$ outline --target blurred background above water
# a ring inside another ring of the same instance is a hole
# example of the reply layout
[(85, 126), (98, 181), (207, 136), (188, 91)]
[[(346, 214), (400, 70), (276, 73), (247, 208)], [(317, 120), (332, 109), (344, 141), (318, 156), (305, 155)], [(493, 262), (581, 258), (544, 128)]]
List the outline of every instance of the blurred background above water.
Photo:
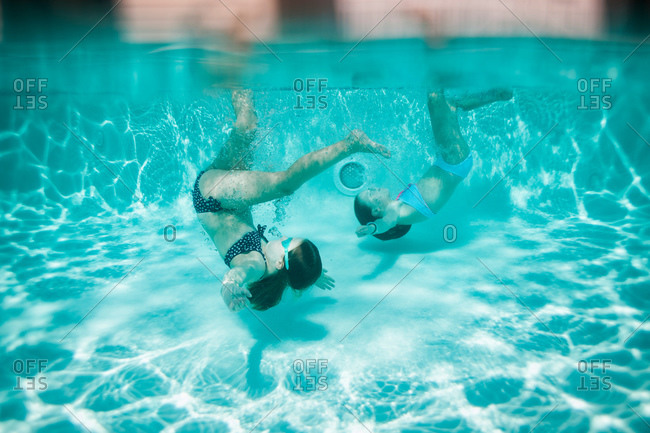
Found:
[[(371, 30), (370, 38), (436, 37), (529, 35), (530, 30), (541, 36), (554, 36), (596, 39), (618, 37), (646, 36), (650, 30), (650, 3), (643, 0), (507, 0), (499, 1), (469, 0), (452, 2), (445, 0), (309, 0), (218, 0), (213, 1), (197, 0), (112, 0), (38, 0), (2, 1), (2, 38), (6, 41), (41, 40), (43, 35), (60, 39), (79, 37), (105, 15), (93, 33), (118, 33), (124, 42), (167, 42), (195, 38), (222, 38), (230, 48), (259, 40), (298, 39), (359, 39)], [(382, 20), (390, 12), (391, 20)]]

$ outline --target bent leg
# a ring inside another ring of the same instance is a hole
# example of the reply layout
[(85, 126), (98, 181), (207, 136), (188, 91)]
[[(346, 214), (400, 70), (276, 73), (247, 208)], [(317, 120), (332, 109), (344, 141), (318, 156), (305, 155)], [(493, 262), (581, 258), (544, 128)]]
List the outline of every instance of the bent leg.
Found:
[(444, 161), (453, 165), (458, 164), (465, 160), (469, 154), (470, 150), (461, 133), (456, 112), (456, 107), (448, 103), (442, 90), (437, 92), (433, 92), (428, 95), (428, 107), (433, 131), (438, 148)]
[(252, 165), (252, 153), (251, 144), (255, 138), (257, 118), (254, 111), (254, 106), (252, 98), (252, 92), (249, 90), (233, 91), (232, 96), (232, 102), (236, 115), (236, 121), (233, 130), (225, 144), (222, 147), (218, 156), (206, 169), (235, 170), (248, 170)]

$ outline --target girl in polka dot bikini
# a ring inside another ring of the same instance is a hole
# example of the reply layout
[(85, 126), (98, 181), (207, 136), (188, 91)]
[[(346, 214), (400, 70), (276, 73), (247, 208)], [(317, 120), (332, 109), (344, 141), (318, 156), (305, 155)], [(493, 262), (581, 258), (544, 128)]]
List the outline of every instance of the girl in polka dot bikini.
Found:
[(318, 249), (307, 239), (286, 237), (268, 242), (264, 235), (264, 227), (258, 225), (255, 230), (250, 206), (290, 195), (308, 180), (355, 152), (373, 152), (387, 158), (391, 155), (385, 147), (372, 141), (361, 131), (355, 130), (346, 138), (334, 144), (301, 157), (285, 171), (277, 172), (249, 171), (252, 163), (250, 146), (255, 136), (257, 120), (250, 91), (234, 91), (231, 99), (237, 118), (232, 133), (218, 156), (196, 179), (193, 192), (194, 206), (202, 225), (214, 243), (230, 270), (226, 273), (221, 290), (221, 294), (228, 308), (234, 311), (240, 311), (250, 303), (254, 309), (265, 310), (279, 303), (287, 286), (295, 290), (304, 290), (314, 284), (323, 289), (331, 289), (335, 282), (324, 273)]

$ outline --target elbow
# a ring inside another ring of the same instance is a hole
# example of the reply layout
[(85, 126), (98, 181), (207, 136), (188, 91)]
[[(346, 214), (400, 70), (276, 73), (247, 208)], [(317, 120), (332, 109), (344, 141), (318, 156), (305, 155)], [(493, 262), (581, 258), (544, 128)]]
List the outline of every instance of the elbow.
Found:
[(276, 180), (276, 188), (275, 188), (280, 196), (285, 196), (293, 194), (297, 190), (296, 182), (294, 182), (286, 171), (278, 173), (278, 177)]
[(284, 185), (280, 187), (278, 191), (279, 191), (280, 196), (287, 196), (293, 194), (296, 190), (296, 188), (290, 185)]

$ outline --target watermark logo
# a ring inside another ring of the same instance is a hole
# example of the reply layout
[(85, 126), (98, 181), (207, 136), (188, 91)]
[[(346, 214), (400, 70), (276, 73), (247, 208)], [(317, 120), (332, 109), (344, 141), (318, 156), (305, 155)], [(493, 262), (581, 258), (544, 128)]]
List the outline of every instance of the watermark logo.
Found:
[(611, 86), (612, 80), (611, 78), (593, 78), (589, 79), (581, 78), (577, 82), (577, 89), (580, 95), (580, 103), (577, 108), (579, 110), (608, 110), (612, 108), (611, 94), (607, 94), (608, 90)]
[(577, 389), (579, 391), (606, 391), (611, 389), (611, 376), (607, 376), (607, 371), (611, 368), (612, 360), (606, 359), (600, 360), (594, 359), (589, 361), (583, 360), (578, 361), (578, 372), (581, 373), (580, 379), (580, 383)]
[(457, 228), (452, 224), (447, 224), (443, 229), (443, 238), (445, 242), (449, 243), (453, 243), (456, 241), (457, 237)]
[(293, 109), (324, 109), (328, 108), (327, 95), (323, 93), (327, 86), (327, 79), (321, 78), (309, 78), (303, 79), (299, 78), (294, 80), (293, 85), (293, 89), (296, 95), (296, 104)]
[(47, 360), (43, 359), (15, 359), (12, 365), (12, 369), (16, 377), (16, 384), (13, 390), (18, 391), (33, 390), (42, 391), (47, 389), (47, 380), (45, 376), (40, 376), (47, 366)]
[(323, 391), (328, 388), (326, 372), (328, 363), (327, 359), (306, 359), (304, 360), (298, 359), (294, 361), (292, 368), (295, 375), (294, 387), (293, 391)]
[(163, 237), (165, 241), (171, 243), (175, 241), (177, 232), (175, 226), (171, 224), (169, 224), (163, 228)]
[(13, 89), (16, 96), (16, 103), (13, 108), (15, 110), (43, 110), (48, 107), (47, 96), (44, 92), (47, 86), (48, 80), (44, 78), (16, 78), (13, 83)]

